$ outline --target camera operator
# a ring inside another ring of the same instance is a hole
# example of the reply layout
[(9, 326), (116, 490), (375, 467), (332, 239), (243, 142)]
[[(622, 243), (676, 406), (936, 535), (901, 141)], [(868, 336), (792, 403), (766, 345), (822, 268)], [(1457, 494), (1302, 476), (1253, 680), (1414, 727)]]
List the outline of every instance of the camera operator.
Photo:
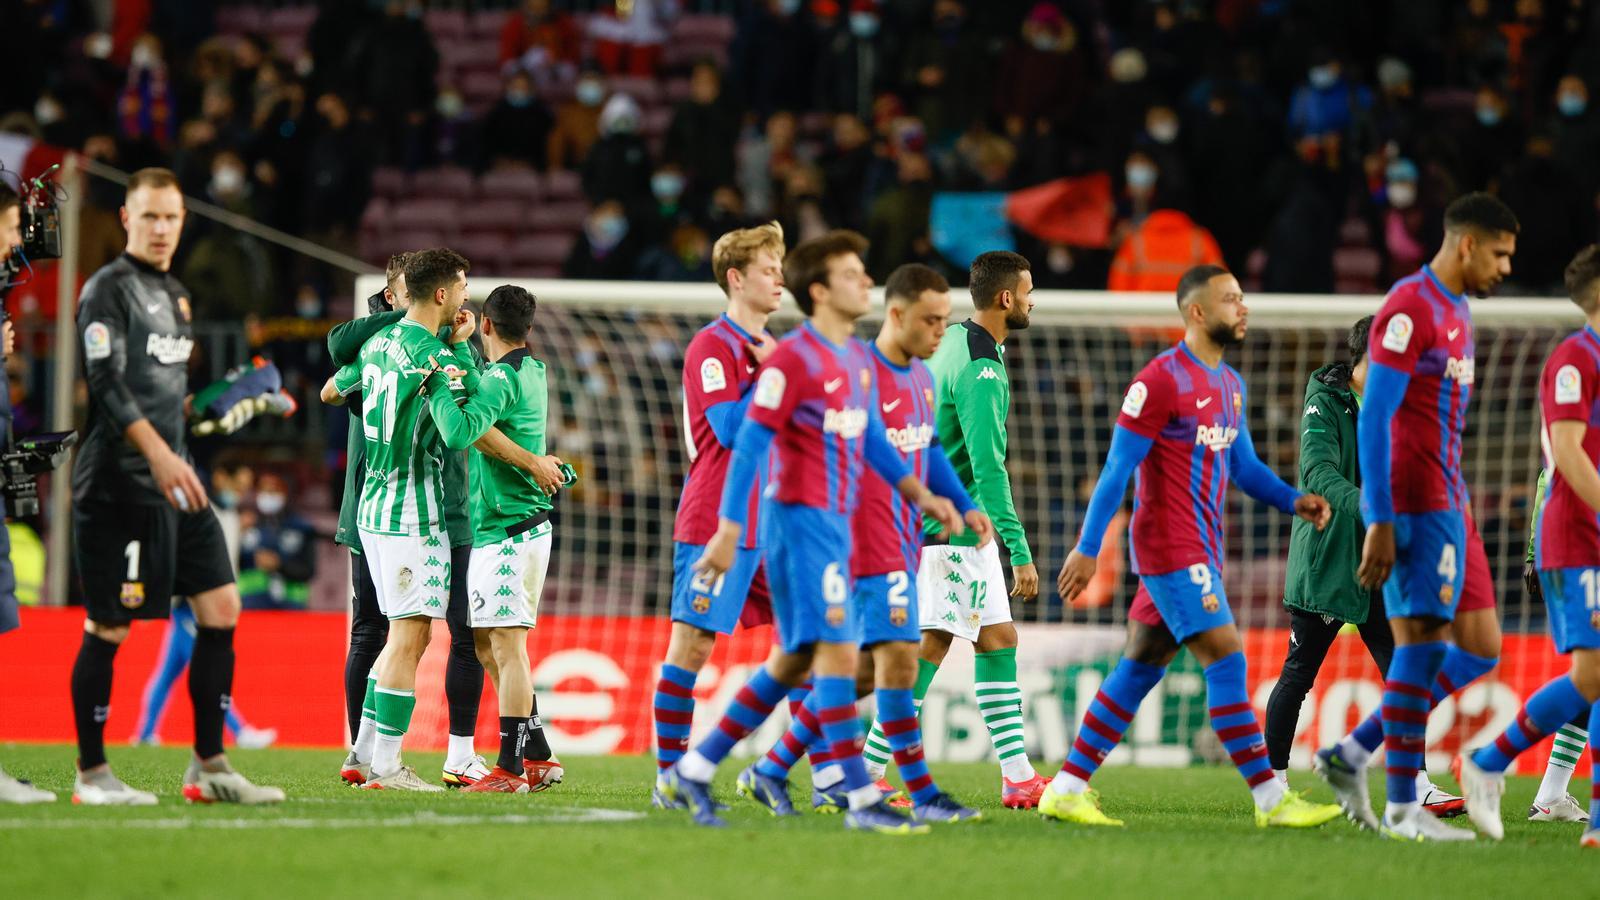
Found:
[(223, 751), (223, 729), (234, 673), (233, 635), (241, 604), (222, 529), (186, 450), (187, 366), (193, 345), (190, 297), (170, 270), (186, 214), (176, 175), (167, 169), (145, 168), (132, 174), (120, 216), (128, 237), (125, 253), (96, 272), (83, 287), (76, 320), (89, 393), (88, 421), (73, 471), (75, 566), (85, 591), (86, 633), (72, 672), (71, 685), (79, 752), (74, 801), (89, 805), (153, 805), (157, 796), (128, 786), (113, 775), (105, 757), (104, 732), (110, 704), (114, 658), (134, 619), (168, 619), (174, 594), (189, 598), (198, 626), (188, 677), (194, 716), (194, 755), (182, 782), (185, 798), (205, 802), (272, 803), (285, 797), (280, 789), (257, 786), (232, 769)]
[[(11, 551), (9, 533), (3, 526), (3, 509), (0, 509), (0, 634), (16, 629), (20, 624), (17, 600), (15, 594), (15, 576), (10, 557)], [(10, 273), (7, 264), (21, 241), (21, 208), (19, 196), (8, 186), (0, 184), (0, 272)], [(30, 803), (53, 802), (56, 798), (54, 793), (37, 788), (27, 781), (13, 777), (0, 769), (0, 803)], [(12, 418), (8, 383), (5, 376), (4, 359), (14, 350), (14, 335), (12, 323), (7, 317), (0, 329), (0, 339), (4, 353), (0, 355), (0, 418), (5, 434), (9, 434)], [(0, 277), (0, 307), (4, 304), (10, 288), (10, 277)]]

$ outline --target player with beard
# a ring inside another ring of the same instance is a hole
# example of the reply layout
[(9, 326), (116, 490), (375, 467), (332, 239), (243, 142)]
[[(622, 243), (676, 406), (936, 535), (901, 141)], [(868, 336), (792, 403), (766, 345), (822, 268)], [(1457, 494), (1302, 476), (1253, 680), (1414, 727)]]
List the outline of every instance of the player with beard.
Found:
[(1084, 825), (1121, 826), (1100, 810), (1098, 794), (1087, 783), (1124, 734), (1145, 695), (1161, 680), (1178, 644), (1187, 645), (1203, 668), (1211, 724), (1252, 793), (1258, 827), (1314, 827), (1340, 815), (1339, 806), (1309, 804), (1275, 778), (1247, 689), (1246, 660), (1223, 586), (1225, 494), (1230, 479), (1255, 499), (1324, 528), (1332, 514), (1324, 498), (1291, 488), (1257, 458), (1244, 416), (1245, 390), (1239, 374), (1222, 360), (1226, 349), (1244, 341), (1248, 310), (1236, 278), (1220, 266), (1202, 265), (1188, 270), (1179, 282), (1176, 299), (1187, 330), (1183, 341), (1146, 364), (1127, 390), (1105, 465), (1093, 493), (1078, 544), (1060, 570), (1057, 589), (1071, 603), (1093, 579), (1105, 530), (1123, 498), (1129, 477), (1138, 469), (1136, 506), (1131, 526), (1131, 562), (1141, 582), (1129, 617), (1150, 626), (1164, 625), (1176, 642), (1156, 665), (1125, 654), (1091, 702), (1068, 757), (1038, 803), (1043, 816)]

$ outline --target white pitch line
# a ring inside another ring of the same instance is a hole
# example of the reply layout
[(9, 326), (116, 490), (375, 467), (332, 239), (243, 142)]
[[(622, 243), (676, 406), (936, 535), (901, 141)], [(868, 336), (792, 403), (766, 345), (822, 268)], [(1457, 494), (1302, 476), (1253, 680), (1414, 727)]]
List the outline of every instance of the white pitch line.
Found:
[(514, 825), (555, 823), (632, 822), (646, 817), (642, 812), (593, 808), (571, 808), (538, 815), (516, 814), (488, 815), (454, 815), (423, 812), (383, 818), (228, 818), (184, 817), (109, 819), (67, 817), (42, 819), (0, 819), (0, 829), (88, 829), (121, 828), (163, 830), (207, 829), (228, 830), (271, 829), (341, 829), (431, 826)]

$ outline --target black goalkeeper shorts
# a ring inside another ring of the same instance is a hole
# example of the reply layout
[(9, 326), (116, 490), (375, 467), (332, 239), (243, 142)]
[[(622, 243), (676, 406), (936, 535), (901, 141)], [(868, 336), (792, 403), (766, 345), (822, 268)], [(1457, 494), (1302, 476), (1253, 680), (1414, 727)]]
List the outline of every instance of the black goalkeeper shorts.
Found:
[(136, 619), (165, 619), (170, 615), (173, 596), (190, 597), (235, 582), (235, 574), (220, 523), (211, 508), (185, 514), (168, 505), (104, 504), (78, 503), (74, 510), (74, 564), (84, 590), (89, 620), (106, 625), (120, 625)]

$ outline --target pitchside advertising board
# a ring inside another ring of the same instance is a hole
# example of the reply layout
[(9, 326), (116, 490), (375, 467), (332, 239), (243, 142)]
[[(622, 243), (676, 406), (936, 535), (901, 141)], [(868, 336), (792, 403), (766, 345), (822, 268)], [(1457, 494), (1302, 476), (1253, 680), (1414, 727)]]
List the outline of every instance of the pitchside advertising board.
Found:
[[(666, 648), (670, 623), (662, 618), (543, 616), (530, 641), (533, 676), (552, 744), (562, 756), (647, 753), (652, 746), (652, 703), (657, 670)], [(340, 614), (245, 612), (237, 637), (236, 705), (251, 725), (277, 728), (284, 746), (339, 747), (345, 740), (342, 689), (347, 623)], [(1031, 757), (1055, 763), (1064, 757), (1085, 707), (1115, 663), (1125, 637), (1120, 629), (1067, 626), (1021, 626), (1018, 658)], [(24, 608), (23, 627), (0, 638), (7, 679), (0, 691), (0, 742), (68, 742), (74, 739), (68, 687), (71, 664), (81, 639), (82, 613), (76, 609)], [(1516, 715), (1522, 699), (1566, 667), (1543, 635), (1506, 635), (1502, 667), (1436, 709), (1428, 729), (1429, 767), (1442, 773), (1459, 747), (1485, 744)], [(1181, 766), (1227, 759), (1207, 723), (1204, 680), (1192, 657), (1184, 653), (1139, 710), (1127, 739), (1107, 764)], [(1380, 702), (1382, 681), (1357, 637), (1341, 635), (1329, 654), (1322, 679), (1305, 701), (1294, 751), (1294, 765), (1305, 767), (1315, 747), (1332, 742)], [(922, 709), (926, 750), (933, 761), (979, 761), (994, 758), (974, 697), (971, 647), (958, 641)], [(719, 643), (697, 686), (696, 741), (771, 649), (770, 627), (740, 631)], [(133, 734), (146, 681), (160, 658), (162, 625), (140, 622), (117, 658), (117, 676), (107, 737), (115, 745)], [(413, 749), (444, 749), (447, 717), (442, 687), (448, 638), (440, 621), (419, 672), (416, 713), (407, 743)], [(1254, 700), (1259, 714), (1273, 686), (1287, 642), (1286, 630), (1261, 629), (1244, 632)], [(160, 731), (164, 743), (183, 746), (193, 734), (185, 687), (179, 680)], [(772, 744), (788, 721), (782, 709), (740, 748), (747, 756)], [(476, 740), (482, 748), (497, 741), (492, 688), (486, 688)], [(1519, 760), (1522, 773), (1542, 770), (1549, 741)]]

